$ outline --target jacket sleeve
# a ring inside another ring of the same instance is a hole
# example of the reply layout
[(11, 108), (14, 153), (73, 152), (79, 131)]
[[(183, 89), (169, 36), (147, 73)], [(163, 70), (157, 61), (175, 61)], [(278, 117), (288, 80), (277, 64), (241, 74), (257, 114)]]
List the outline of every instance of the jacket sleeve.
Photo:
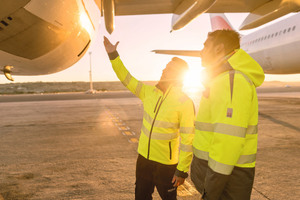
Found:
[(109, 56), (113, 69), (115, 72), (117, 76), (124, 86), (128, 88), (132, 93), (142, 100), (144, 99), (145, 95), (145, 91), (146, 85), (142, 83), (142, 82), (135, 79), (128, 71), (125, 67), (117, 52), (112, 52), (114, 53), (109, 54)]
[(245, 143), (246, 131), (251, 110), (252, 94), (252, 89), (249, 83), (241, 76), (235, 75), (234, 79), (232, 93), (230, 87), (229, 75), (227, 74), (213, 83), (210, 93), (212, 127), (213, 129), (213, 137), (211, 143), (209, 154), (208, 163), (209, 168), (206, 175), (204, 187), (207, 197), (203, 199), (218, 200), (223, 191), (225, 186), (234, 167), (239, 159)]
[(188, 176), (187, 172), (189, 171), (189, 167), (191, 163), (193, 154), (192, 144), (194, 137), (194, 127), (195, 111), (193, 101), (187, 97), (186, 96), (187, 100), (183, 103), (182, 109), (180, 113), (179, 119), (180, 121), (180, 131), (179, 129), (181, 139), (179, 157), (179, 161), (175, 175), (185, 178)]

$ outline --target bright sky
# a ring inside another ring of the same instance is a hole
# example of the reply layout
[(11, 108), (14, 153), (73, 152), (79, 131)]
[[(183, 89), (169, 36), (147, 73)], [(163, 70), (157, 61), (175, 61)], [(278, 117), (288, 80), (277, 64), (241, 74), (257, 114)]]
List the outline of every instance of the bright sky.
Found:
[[(210, 31), (210, 23), (208, 14), (204, 14), (197, 18), (181, 30), (170, 33), (171, 20), (172, 15), (168, 14), (166, 15), (130, 16), (116, 17), (115, 30), (111, 36), (106, 32), (102, 18), (100, 24), (100, 31), (88, 51), (93, 53), (91, 55), (93, 77), (93, 81), (116, 81), (118, 80), (111, 67), (110, 63), (103, 46), (103, 35), (106, 35), (113, 43), (120, 41), (118, 51), (125, 65), (134, 77), (140, 80), (159, 80), (162, 70), (173, 56), (169, 55), (161, 55), (152, 53), (151, 50), (158, 49), (175, 49), (198, 50), (202, 48), (208, 32)], [(41, 81), (45, 82), (84, 81), (89, 81), (90, 59), (89, 53), (86, 53), (84, 57), (74, 65), (64, 71), (49, 75), (37, 76), (14, 76), (15, 82), (34, 82)], [(265, 80), (270, 81), (274, 80), (281, 81), (300, 81), (300, 74), (296, 75), (267, 75)], [(188, 62), (194, 76), (200, 73), (201, 58), (180, 57)], [(247, 14), (226, 14), (231, 24), (237, 29), (245, 18)], [(0, 76), (0, 83), (9, 83), (4, 76)], [(244, 31), (240, 33), (245, 35), (253, 31)]]

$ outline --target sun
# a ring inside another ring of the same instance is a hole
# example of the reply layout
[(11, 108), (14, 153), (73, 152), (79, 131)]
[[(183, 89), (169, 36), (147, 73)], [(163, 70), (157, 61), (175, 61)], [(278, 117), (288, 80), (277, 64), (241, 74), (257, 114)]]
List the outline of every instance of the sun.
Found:
[(203, 68), (190, 66), (190, 67), (188, 71), (185, 76), (184, 81), (184, 85), (183, 85), (186, 90), (200, 90), (204, 89), (204, 87), (202, 83), (203, 81)]

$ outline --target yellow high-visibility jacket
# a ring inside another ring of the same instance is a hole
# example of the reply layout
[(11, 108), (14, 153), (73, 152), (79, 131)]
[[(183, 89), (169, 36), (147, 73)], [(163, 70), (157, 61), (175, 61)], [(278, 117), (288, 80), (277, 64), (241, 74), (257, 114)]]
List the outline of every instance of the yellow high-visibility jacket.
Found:
[[(208, 162), (208, 167), (214, 172), (223, 175), (230, 175), (236, 166), (244, 169), (255, 167), (257, 148), (258, 103), (257, 99), (256, 88), (264, 82), (264, 73), (260, 65), (245, 52), (239, 48), (227, 61), (233, 70), (223, 72), (212, 79), (209, 84), (207, 90), (201, 98), (199, 109), (195, 124), (195, 137), (193, 143), (194, 154), (197, 158)], [(213, 175), (206, 174), (206, 177), (201, 177), (205, 180), (204, 187), (213, 188), (216, 184), (212, 179)], [(203, 188), (217, 194), (217, 190), (223, 190), (218, 182), (219, 188), (210, 189)]]
[(119, 56), (115, 58), (111, 58), (111, 63), (115, 72), (122, 83), (135, 95), (142, 100), (144, 109), (143, 119), (143, 123), (139, 140), (138, 153), (147, 159), (168, 165), (178, 164), (176, 169), (185, 173), (189, 171), (189, 166), (192, 159), (192, 141), (194, 137), (194, 105), (191, 99), (184, 94), (179, 87), (170, 86), (165, 94), (160, 90), (157, 87), (145, 84), (135, 79), (126, 69)]

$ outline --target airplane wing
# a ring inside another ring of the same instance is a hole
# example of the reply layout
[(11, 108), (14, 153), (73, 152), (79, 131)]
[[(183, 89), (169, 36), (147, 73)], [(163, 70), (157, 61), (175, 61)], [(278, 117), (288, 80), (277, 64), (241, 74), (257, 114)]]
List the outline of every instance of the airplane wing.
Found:
[(157, 54), (161, 54), (174, 55), (184, 56), (195, 57), (200, 57), (200, 50), (153, 50), (151, 51)]
[(105, 19), (106, 28), (109, 33), (112, 33), (114, 26), (114, 16), (131, 15), (156, 14), (173, 13), (172, 24), (171, 23), (172, 30), (178, 30), (186, 25), (202, 13), (223, 13), (246, 12), (250, 13), (243, 23), (241, 27), (242, 30), (254, 28), (292, 12), (296, 12), (300, 10), (300, 4), (299, 0), (150, 0), (103, 0), (100, 7), (100, 0), (95, 0), (101, 9), (102, 14)]
[[(204, 0), (200, 1), (194, 0), (150, 0), (152, 1), (146, 0), (115, 0), (115, 5), (116, 15), (130, 15), (153, 14), (176, 13), (176, 10), (185, 4), (187, 8), (197, 2), (201, 4), (206, 1), (211, 1), (209, 0)], [(212, 12), (217, 13), (226, 11), (231, 10), (231, 12), (250, 12), (256, 8), (261, 6), (271, 0), (216, 0), (214, 4), (209, 8), (208, 12)]]

